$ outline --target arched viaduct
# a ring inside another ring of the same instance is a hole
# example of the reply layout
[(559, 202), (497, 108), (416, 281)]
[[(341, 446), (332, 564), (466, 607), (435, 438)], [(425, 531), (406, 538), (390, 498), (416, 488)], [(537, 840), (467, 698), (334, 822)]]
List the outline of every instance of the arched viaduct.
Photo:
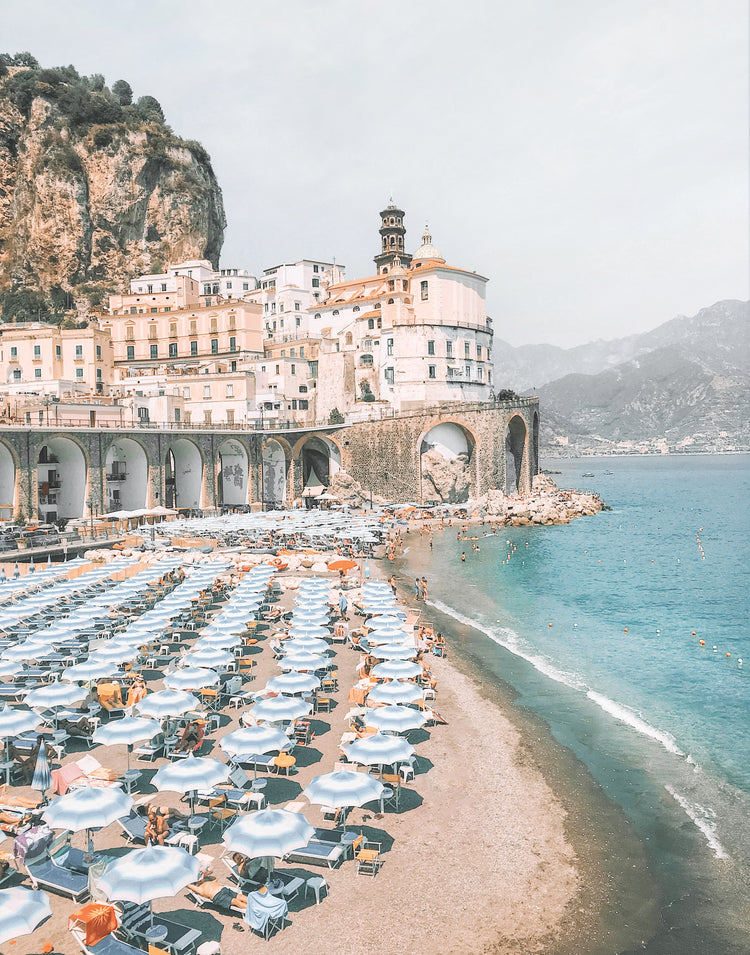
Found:
[(469, 474), (469, 496), (477, 497), (494, 487), (526, 493), (538, 468), (539, 409), (537, 399), (519, 399), (509, 402), (417, 412), (371, 421), (309, 429), (259, 431), (213, 428), (64, 428), (5, 426), (0, 429), (0, 516), (20, 519), (56, 521), (161, 506), (187, 511), (251, 506), (281, 507), (301, 495), (305, 486), (319, 483), (327, 486), (336, 470), (344, 469), (369, 492), (394, 500), (428, 502), (434, 494), (422, 475), (421, 458), (427, 437), (437, 425), (447, 425), (461, 435)]

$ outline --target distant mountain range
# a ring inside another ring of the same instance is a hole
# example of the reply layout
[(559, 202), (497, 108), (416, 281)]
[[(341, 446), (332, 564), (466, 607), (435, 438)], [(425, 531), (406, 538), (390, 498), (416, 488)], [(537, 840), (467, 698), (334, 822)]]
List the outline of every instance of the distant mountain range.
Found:
[(498, 386), (540, 396), (542, 454), (566, 454), (750, 450), (750, 303), (728, 299), (706, 308), (693, 317), (679, 316), (649, 332), (565, 349), (547, 345), (513, 347), (502, 341), (495, 342), (495, 380)]

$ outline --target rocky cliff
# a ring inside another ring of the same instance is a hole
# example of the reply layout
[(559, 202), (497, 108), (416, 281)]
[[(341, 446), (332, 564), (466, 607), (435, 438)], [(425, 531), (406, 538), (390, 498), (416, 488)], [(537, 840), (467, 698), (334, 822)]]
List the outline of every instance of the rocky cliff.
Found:
[(96, 301), (137, 274), (159, 271), (168, 261), (202, 257), (217, 265), (226, 224), (221, 193), (208, 156), (199, 144), (182, 141), (164, 123), (158, 102), (146, 96), (134, 106), (117, 98), (103, 85), (103, 77), (79, 77), (73, 68), (47, 70), (10, 67), (0, 78), (0, 294), (15, 290), (40, 292), (45, 299), (52, 293), (71, 293), (79, 305)]

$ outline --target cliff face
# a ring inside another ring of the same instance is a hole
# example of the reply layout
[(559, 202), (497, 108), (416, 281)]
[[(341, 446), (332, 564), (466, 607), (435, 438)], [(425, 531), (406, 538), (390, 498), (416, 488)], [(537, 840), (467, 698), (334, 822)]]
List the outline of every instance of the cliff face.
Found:
[(183, 142), (160, 122), (132, 120), (107, 123), (73, 125), (54, 99), (35, 94), (21, 110), (5, 92), (6, 81), (0, 80), (0, 292), (12, 287), (39, 289), (45, 294), (57, 286), (80, 297), (115, 290), (134, 275), (159, 271), (167, 262), (190, 258), (210, 259), (217, 266), (226, 223), (221, 193), (207, 154), (198, 144)]

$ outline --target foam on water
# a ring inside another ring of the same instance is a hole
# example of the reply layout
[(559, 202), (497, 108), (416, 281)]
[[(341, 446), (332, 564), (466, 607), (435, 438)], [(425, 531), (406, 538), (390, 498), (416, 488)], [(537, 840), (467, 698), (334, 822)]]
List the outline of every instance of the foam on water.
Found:
[(658, 742), (669, 752), (677, 756), (685, 758), (685, 754), (680, 749), (671, 735), (650, 725), (627, 707), (612, 700), (592, 690), (587, 690), (587, 697), (610, 715), (634, 729), (640, 734)]
[(683, 796), (678, 793), (671, 785), (667, 784), (665, 788), (704, 836), (707, 844), (717, 859), (728, 860), (730, 857), (718, 839), (716, 834), (715, 815), (713, 811), (697, 804), (692, 804)]

